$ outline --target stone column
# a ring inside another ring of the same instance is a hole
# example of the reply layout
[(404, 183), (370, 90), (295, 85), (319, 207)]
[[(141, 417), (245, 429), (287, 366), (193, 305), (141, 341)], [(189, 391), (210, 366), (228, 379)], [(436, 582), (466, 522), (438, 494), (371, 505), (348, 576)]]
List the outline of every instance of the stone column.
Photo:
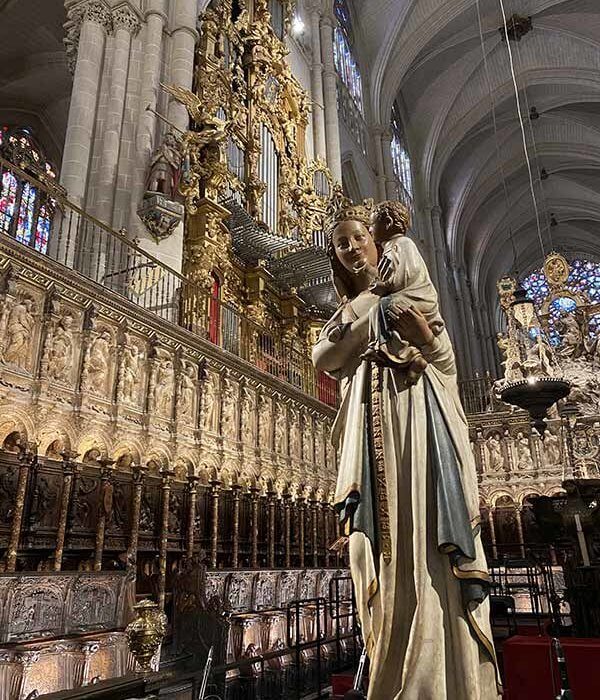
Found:
[[(61, 171), (61, 183), (66, 189), (70, 199), (81, 206), (84, 200), (96, 115), (97, 100), (103, 63), (103, 57), (106, 37), (111, 25), (111, 14), (104, 2), (91, 1), (82, 6), (78, 5), (70, 11), (66, 27), (72, 51), (76, 47), (75, 67)], [(79, 37), (77, 31), (79, 25)]]
[(466, 312), (468, 323), (469, 341), (471, 345), (471, 356), (474, 364), (473, 369), (481, 372), (484, 368), (483, 357), (481, 345), (482, 337), (480, 326), (477, 319), (475, 300), (473, 296), (471, 281), (463, 267), (461, 270), (461, 281), (464, 297), (467, 303)]
[(232, 551), (232, 568), (236, 570), (239, 566), (239, 552), (240, 518), (240, 495), (241, 487), (238, 485), (232, 485), (233, 503), (233, 528)]
[[(173, 0), (174, 7), (173, 20), (171, 28), (171, 57), (170, 64), (171, 68), (169, 82), (191, 90), (193, 81), (194, 59), (195, 46), (198, 38), (198, 33), (196, 29), (198, 0)], [(189, 121), (188, 113), (185, 107), (170, 96), (168, 112), (168, 119), (184, 132), (188, 127)]]
[(492, 376), (500, 376), (500, 365), (499, 350), (497, 344), (497, 338), (494, 325), (492, 319), (488, 306), (485, 304), (482, 305), (482, 316), (487, 336), (488, 342), (490, 360), (491, 364), (489, 370)]
[(113, 483), (114, 469), (114, 460), (106, 459), (99, 459), (98, 461), (101, 467), (101, 485), (100, 496), (101, 500), (99, 504), (98, 515), (98, 519), (96, 529), (96, 538), (94, 556), (94, 571), (102, 571), (102, 560), (104, 549), (105, 536), (107, 519), (112, 511)]
[(306, 502), (302, 499), (297, 500), (299, 528), (299, 564), (300, 568), (305, 568), (305, 514)]
[(432, 280), (440, 295), (440, 305), (448, 323), (453, 323), (455, 310), (452, 301), (452, 295), (449, 286), (449, 281), (445, 261), (445, 238), (441, 220), (442, 212), (440, 206), (434, 206), (430, 208), (431, 232), (431, 251), (432, 273), (433, 271)]
[(186, 555), (189, 561), (193, 556), (194, 548), (195, 518), (196, 518), (197, 496), (197, 492), (199, 477), (192, 475), (187, 476), (188, 486), (188, 514), (186, 540)]
[(102, 145), (97, 184), (97, 197), (94, 208), (96, 216), (102, 222), (112, 225), (114, 196), (118, 169), (119, 155), (128, 77), (132, 38), (137, 32), (140, 26), (138, 17), (128, 5), (122, 5), (113, 11), (114, 38), (112, 44), (112, 62), (109, 83), (109, 95), (102, 135)]
[(133, 179), (131, 207), (129, 229), (130, 233), (140, 234), (136, 237), (148, 236), (146, 230), (136, 213), (144, 195), (147, 173), (151, 158), (157, 146), (157, 117), (145, 108), (157, 109), (157, 103), (160, 86), (163, 34), (164, 27), (167, 21), (165, 9), (165, 0), (149, 0), (145, 15), (146, 23), (143, 36), (143, 50), (142, 83), (135, 140), (136, 154), (136, 161)]
[(462, 365), (465, 380), (470, 378), (473, 372), (473, 364), (471, 354), (471, 348), (469, 340), (469, 325), (466, 313), (467, 298), (465, 296), (461, 280), (462, 275), (455, 265), (452, 264), (454, 283), (457, 294), (458, 317), (460, 330), (459, 337), (464, 338), (464, 343), (461, 347), (462, 352), (460, 356), (463, 360)]
[(335, 68), (334, 59), (333, 31), (335, 19), (328, 13), (321, 18), (321, 55), (323, 66), (323, 85), (325, 116), (325, 124), (327, 156), (327, 162), (335, 181), (341, 182), (342, 178), (341, 163), (341, 154), (337, 92), (337, 74)]
[(398, 179), (395, 172), (391, 148), (392, 140), (393, 136), (392, 131), (388, 128), (383, 131), (382, 136), (382, 145), (384, 165), (384, 170), (386, 178), (386, 186), (387, 198), (391, 200), (398, 199), (399, 194), (398, 183)]
[(63, 481), (60, 505), (59, 517), (55, 549), (53, 557), (53, 571), (61, 571), (68, 516), (72, 490), (74, 473), (78, 466), (73, 462), (78, 454), (68, 451), (62, 452), (63, 462)]
[(375, 151), (377, 167), (377, 174), (376, 178), (377, 184), (378, 199), (382, 201), (387, 198), (386, 179), (383, 149), (383, 136), (384, 128), (380, 125), (376, 125), (372, 130), (375, 146)]
[(211, 482), (211, 493), (210, 491), (212, 505), (211, 512), (211, 526), (210, 549), (210, 562), (211, 568), (216, 569), (217, 567), (218, 551), (218, 534), (219, 516), (220, 494), (220, 482), (217, 480)]
[(312, 53), (311, 68), (311, 90), (313, 102), (312, 112), (313, 126), (313, 134), (315, 155), (327, 160), (324, 104), (323, 79), (323, 66), (321, 48), (320, 25), (319, 27), (320, 17), (317, 6), (310, 9), (310, 26)]
[(318, 531), (317, 526), (318, 508), (318, 504), (315, 500), (310, 502), (311, 524), (311, 542), (313, 567), (317, 569), (319, 565), (318, 560)]
[(276, 494), (272, 492), (267, 493), (268, 511), (268, 567), (272, 569), (275, 567), (275, 509), (276, 505), (275, 498)]
[(258, 504), (259, 494), (257, 488), (250, 489), (251, 509), (251, 568), (258, 568)]
[(284, 530), (285, 552), (284, 565), (287, 570), (291, 567), (291, 524), (290, 519), (291, 497), (288, 493), (283, 496), (284, 504)]
[(517, 506), (515, 510), (516, 514), (516, 519), (517, 529), (519, 540), (519, 546), (521, 557), (525, 558), (524, 534), (523, 531), (522, 519), (521, 515), (522, 507)]
[(490, 536), (492, 544), (492, 555), (494, 559), (498, 558), (497, 544), (496, 537), (495, 525), (494, 516), (495, 508), (491, 507), (488, 512), (488, 520), (490, 531)]
[(328, 502), (322, 503), (322, 507), (324, 518), (324, 527), (325, 549), (325, 560), (324, 564), (326, 568), (330, 566), (330, 552), (329, 548), (331, 544), (330, 539), (330, 506)]
[(128, 550), (128, 567), (135, 569), (137, 561), (139, 530), (139, 522), (141, 507), (142, 492), (146, 473), (148, 469), (146, 466), (136, 465), (132, 465), (133, 477), (133, 496), (131, 520), (131, 529), (130, 540)]
[(22, 527), (22, 523), (28, 483), (31, 468), (36, 466), (37, 462), (37, 453), (33, 445), (23, 446), (19, 454), (19, 468), (17, 485), (15, 497), (15, 506), (11, 525), (11, 529), (8, 547), (6, 554), (5, 569), (8, 572), (15, 572), (17, 556)]
[(159, 572), (158, 595), (158, 603), (161, 609), (164, 609), (166, 593), (166, 581), (167, 559), (168, 545), (169, 523), (169, 509), (172, 480), (174, 472), (167, 469), (161, 469), (162, 486), (161, 519), (159, 550)]

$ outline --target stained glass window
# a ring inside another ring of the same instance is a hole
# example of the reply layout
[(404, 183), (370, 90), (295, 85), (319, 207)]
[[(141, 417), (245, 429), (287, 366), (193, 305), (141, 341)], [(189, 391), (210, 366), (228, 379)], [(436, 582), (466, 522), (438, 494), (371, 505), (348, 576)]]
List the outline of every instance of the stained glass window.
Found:
[(406, 147), (400, 114), (398, 107), (395, 103), (392, 110), (392, 118), (391, 122), (392, 136), (391, 149), (394, 172), (400, 184), (401, 190), (399, 198), (406, 203), (412, 202), (413, 195), (412, 172), (410, 158)]
[[(600, 263), (578, 259), (570, 263), (571, 269), (566, 286), (567, 290), (572, 292), (586, 295), (592, 303), (600, 303)], [(575, 311), (577, 304), (576, 300), (568, 295), (564, 295), (553, 300), (550, 306), (548, 320), (550, 341), (554, 345), (559, 345), (561, 341), (557, 328), (562, 317)], [(543, 270), (538, 270), (526, 277), (521, 283), (530, 298), (539, 310), (550, 291), (548, 283)], [(600, 336), (600, 313), (589, 318), (589, 332), (592, 337)]]
[[(21, 176), (7, 164), (0, 162), (0, 232), (13, 236), (18, 241), (42, 253), (46, 253), (56, 206), (56, 202), (45, 190)], [(55, 179), (56, 175), (54, 167), (48, 162), (37, 144), (30, 129), (22, 127), (5, 127), (0, 127), (0, 156), (9, 163), (15, 163), (36, 181), (40, 179)]]
[(363, 108), (362, 80), (359, 69), (351, 48), (352, 40), (352, 27), (349, 9), (345, 0), (335, 0), (334, 9), (338, 24), (334, 31), (334, 61), (337, 72), (348, 91), (358, 109), (362, 114)]
[(10, 171), (4, 171), (2, 175), (2, 190), (0, 194), (0, 230), (4, 233), (8, 233), (13, 216), (15, 208), (18, 186), (19, 184), (15, 176)]

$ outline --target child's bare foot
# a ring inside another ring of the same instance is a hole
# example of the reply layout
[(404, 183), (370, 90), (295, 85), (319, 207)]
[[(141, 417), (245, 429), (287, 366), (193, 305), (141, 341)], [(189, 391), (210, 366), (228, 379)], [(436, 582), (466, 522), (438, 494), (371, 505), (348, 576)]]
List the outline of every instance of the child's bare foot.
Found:
[(419, 356), (412, 361), (407, 370), (407, 382), (409, 385), (413, 385), (417, 383), (419, 379), (426, 369), (428, 364), (423, 356)]

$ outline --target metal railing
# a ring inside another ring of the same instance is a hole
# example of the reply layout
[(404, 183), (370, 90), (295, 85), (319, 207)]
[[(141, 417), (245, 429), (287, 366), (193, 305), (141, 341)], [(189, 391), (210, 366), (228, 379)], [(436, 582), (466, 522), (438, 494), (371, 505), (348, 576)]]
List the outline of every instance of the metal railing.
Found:
[(474, 379), (459, 381), (459, 389), (461, 401), (466, 414), (470, 415), (488, 413), (507, 409), (506, 405), (502, 403), (495, 397), (493, 387), (494, 381), (488, 372), (483, 376), (479, 376)]
[[(32, 255), (40, 254), (78, 273), (169, 322), (179, 325), (297, 389), (331, 406), (338, 405), (337, 384), (321, 372), (316, 372), (305, 350), (284, 342), (267, 328), (251, 321), (233, 306), (226, 304), (163, 263), (127, 237), (126, 231), (117, 232), (68, 200), (61, 188), (35, 178), (0, 156), (0, 184), (12, 176), (21, 183), (25, 182), (49, 203), (54, 212), (47, 246), (36, 245), (36, 235), (22, 236), (22, 210), (25, 205), (20, 199), (23, 187), (16, 188), (17, 195), (8, 208), (0, 204), (0, 232), (31, 248)], [(27, 225), (33, 231), (37, 225), (38, 215), (36, 210)]]

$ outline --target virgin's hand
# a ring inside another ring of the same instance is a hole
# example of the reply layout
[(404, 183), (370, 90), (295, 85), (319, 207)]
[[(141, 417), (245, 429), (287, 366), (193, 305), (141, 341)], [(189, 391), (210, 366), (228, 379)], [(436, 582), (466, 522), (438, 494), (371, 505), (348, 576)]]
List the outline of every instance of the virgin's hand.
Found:
[(430, 328), (428, 323), (422, 313), (412, 306), (406, 306), (396, 302), (390, 305), (386, 312), (386, 318), (394, 330), (396, 330), (404, 340), (417, 347), (421, 347), (430, 344), (434, 339), (434, 335)]

